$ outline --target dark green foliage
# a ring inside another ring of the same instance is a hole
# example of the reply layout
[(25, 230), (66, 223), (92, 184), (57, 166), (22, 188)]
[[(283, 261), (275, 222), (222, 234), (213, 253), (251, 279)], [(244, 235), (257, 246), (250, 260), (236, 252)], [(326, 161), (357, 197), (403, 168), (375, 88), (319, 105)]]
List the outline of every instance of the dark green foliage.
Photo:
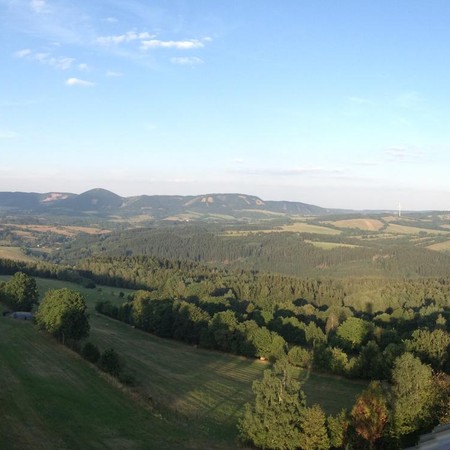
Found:
[(117, 378), (119, 378), (123, 370), (123, 363), (120, 358), (117, 352), (112, 348), (110, 348), (103, 351), (98, 362), (99, 368), (105, 372)]
[(35, 317), (38, 325), (56, 337), (62, 340), (63, 344), (67, 340), (79, 340), (87, 336), (89, 332), (89, 326), (86, 303), (83, 296), (79, 292), (65, 288), (56, 290), (49, 290), (41, 303)]
[(370, 323), (362, 319), (354, 317), (350, 317), (337, 328), (336, 335), (339, 343), (349, 350), (353, 350), (359, 347), (368, 339), (371, 334), (373, 330), (373, 325)]
[(99, 349), (95, 345), (90, 342), (86, 342), (83, 347), (81, 353), (83, 357), (84, 358), (90, 362), (94, 364), (98, 361), (100, 357), (100, 353)]
[(450, 334), (442, 329), (436, 329), (432, 331), (424, 329), (417, 329), (412, 334), (412, 338), (408, 343), (408, 348), (414, 353), (421, 358), (423, 362), (431, 364), (434, 369), (441, 369), (445, 364), (448, 357), (448, 348), (450, 344)]
[(320, 406), (316, 404), (311, 407), (306, 408), (303, 415), (302, 426), (302, 432), (299, 441), (299, 447), (303, 450), (328, 450), (330, 447), (330, 440), (327, 431), (325, 414)]
[(300, 388), (300, 384), (292, 377), (290, 368), (284, 361), (276, 364), (272, 370), (265, 370), (263, 380), (253, 382), (253, 391), (255, 395), (255, 405), (246, 404), (244, 415), (239, 422), (239, 435), (242, 441), (252, 443), (258, 447), (265, 449), (293, 450), (298, 448), (302, 431), (302, 418), (305, 411), (305, 402), (304, 395)]
[(305, 368), (309, 368), (312, 363), (312, 357), (311, 353), (307, 350), (298, 346), (293, 346), (295, 347), (290, 348), (287, 355), (289, 363), (295, 366)]
[(419, 430), (430, 421), (434, 399), (434, 391), (432, 371), (430, 367), (424, 364), (410, 353), (406, 353), (395, 360), (394, 366), (392, 374), (393, 414), (392, 432), (395, 436), (399, 437)]
[(347, 412), (346, 410), (340, 410), (342, 411), (335, 416), (327, 416), (327, 426), (329, 434), (330, 442), (331, 447), (336, 448), (344, 448), (345, 440), (346, 442), (347, 431), (350, 423)]
[(35, 279), (28, 275), (22, 272), (16, 272), (13, 276), (2, 288), (4, 301), (8, 304), (9, 307), (16, 311), (31, 311), (34, 305), (38, 303), (39, 296)]

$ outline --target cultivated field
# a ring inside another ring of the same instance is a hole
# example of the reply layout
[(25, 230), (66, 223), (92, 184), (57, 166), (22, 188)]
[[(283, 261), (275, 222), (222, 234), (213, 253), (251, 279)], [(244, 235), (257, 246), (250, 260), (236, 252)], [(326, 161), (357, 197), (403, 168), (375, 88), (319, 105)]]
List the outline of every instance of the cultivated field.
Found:
[(333, 225), (339, 228), (354, 228), (367, 231), (378, 231), (385, 225), (382, 221), (375, 219), (364, 219), (358, 218), (360, 219), (353, 219), (341, 220), (332, 222)]

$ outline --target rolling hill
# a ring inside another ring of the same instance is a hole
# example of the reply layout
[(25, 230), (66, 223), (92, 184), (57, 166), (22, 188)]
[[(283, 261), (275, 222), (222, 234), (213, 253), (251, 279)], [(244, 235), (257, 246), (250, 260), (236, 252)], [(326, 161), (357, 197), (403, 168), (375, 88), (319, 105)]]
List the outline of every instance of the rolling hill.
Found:
[(177, 221), (211, 218), (221, 220), (240, 219), (256, 215), (260, 218), (265, 216), (272, 217), (277, 215), (288, 216), (322, 216), (346, 211), (326, 208), (299, 202), (275, 201), (265, 201), (255, 196), (235, 193), (225, 194), (208, 194), (196, 196), (144, 195), (129, 197), (122, 197), (108, 190), (97, 188), (78, 194), (53, 192), (47, 193), (0, 192), (0, 213), (66, 215), (95, 215), (101, 217), (127, 217), (144, 215), (155, 220), (167, 219)]

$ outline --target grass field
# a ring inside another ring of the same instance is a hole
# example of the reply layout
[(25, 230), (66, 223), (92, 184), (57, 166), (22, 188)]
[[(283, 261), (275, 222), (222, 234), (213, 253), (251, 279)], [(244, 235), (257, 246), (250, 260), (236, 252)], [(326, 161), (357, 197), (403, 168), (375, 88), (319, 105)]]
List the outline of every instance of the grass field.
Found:
[[(137, 380), (136, 395), (148, 404), (154, 405), (164, 418), (162, 422), (144, 411), (135, 419), (138, 428), (145, 427), (142, 421), (149, 421), (149, 433), (154, 433), (153, 442), (160, 442), (166, 432), (174, 441), (183, 440), (183, 446), (173, 444), (172, 448), (203, 448), (226, 449), (236, 448), (236, 422), (245, 402), (253, 399), (251, 388), (252, 382), (260, 377), (267, 364), (260, 361), (197, 348), (168, 339), (161, 339), (96, 313), (93, 309), (96, 301), (108, 299), (116, 303), (124, 301), (119, 296), (119, 291), (128, 292), (116, 288), (84, 289), (66, 282), (37, 279), (41, 293), (50, 288), (69, 287), (83, 292), (89, 305), (91, 329), (90, 340), (101, 348), (114, 347), (123, 358), (128, 368)], [(32, 352), (39, 355), (40, 360), (24, 371), (24, 377), (36, 387), (41, 374), (49, 370), (64, 371), (72, 390), (78, 379), (84, 380), (80, 385), (85, 386), (85, 377), (97, 377), (103, 387), (104, 382), (95, 370), (49, 338), (39, 333), (28, 323), (18, 323), (17, 330), (26, 330), (24, 336), (18, 335), (13, 339), (21, 349), (21, 360), (27, 361), (28, 342), (33, 340), (32, 335), (39, 336), (33, 344), (37, 348)], [(325, 375), (310, 374), (303, 387), (309, 404), (320, 403), (327, 413), (335, 413), (343, 407), (351, 408), (356, 395), (365, 387), (365, 383), (351, 381)], [(24, 396), (44, 429), (54, 426), (48, 416), (39, 417), (37, 404), (38, 398), (31, 391)], [(82, 448), (139, 448), (144, 435), (129, 436), (124, 432), (120, 439), (137, 444), (122, 447), (94, 446)], [(10, 362), (0, 370), (0, 377), (7, 380)], [(59, 407), (63, 408), (63, 398), (70, 402), (74, 399), (62, 391)], [(17, 410), (12, 393), (7, 409)], [(80, 371), (86, 371), (84, 375), (72, 373), (71, 363)], [(129, 400), (128, 409), (139, 411), (139, 407)], [(103, 418), (99, 417), (96, 425), (101, 431)], [(8, 346), (6, 341), (6, 346), (0, 347), (0, 359)], [(13, 420), (26, 415), (13, 412)], [(113, 428), (107, 420), (103, 428)], [(87, 392), (82, 395), (88, 398), (91, 394)], [(157, 445), (153, 448), (170, 448)], [(55, 402), (54, 411), (59, 406)], [(113, 401), (119, 403), (119, 398)]]
[(441, 242), (430, 245), (425, 248), (427, 248), (432, 250), (441, 251), (450, 251), (450, 241), (443, 241), (445, 242)]
[(399, 234), (416, 235), (420, 233), (437, 234), (448, 234), (447, 232), (439, 230), (428, 229), (410, 226), (407, 226), (391, 223), (387, 226), (386, 232), (395, 234)]
[(319, 248), (326, 250), (342, 247), (351, 248), (355, 248), (359, 245), (341, 243), (337, 243), (321, 241), (315, 241), (305, 240), (305, 242), (309, 243)]
[(0, 246), (0, 258), (10, 259), (12, 260), (29, 262), (34, 260), (34, 258), (24, 254), (20, 248), (18, 247), (4, 246)]
[(142, 407), (123, 392), (100, 375), (97, 369), (79, 358), (75, 353), (59, 344), (52, 338), (38, 331), (32, 323), (19, 321), (0, 316), (0, 378), (1, 382), (0, 397), (0, 448), (11, 450), (114, 449), (162, 449), (185, 448), (184, 443), (188, 438), (186, 429), (156, 416)]
[(356, 228), (361, 230), (370, 231), (377, 231), (381, 229), (384, 225), (382, 221), (375, 219), (364, 219), (360, 218), (358, 219), (353, 219), (341, 220), (332, 222), (333, 225), (339, 228)]

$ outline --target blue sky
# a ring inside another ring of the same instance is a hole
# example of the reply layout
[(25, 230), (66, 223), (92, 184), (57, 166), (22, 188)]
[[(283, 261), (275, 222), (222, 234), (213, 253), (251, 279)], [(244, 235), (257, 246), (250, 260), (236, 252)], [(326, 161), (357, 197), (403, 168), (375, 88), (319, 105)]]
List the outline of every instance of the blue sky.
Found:
[(99, 186), (125, 196), (144, 194), (198, 194), (216, 192), (239, 192), (257, 195), (264, 199), (301, 201), (325, 206), (363, 209), (396, 208), (400, 201), (404, 209), (450, 209), (450, 5), (449, 1), (381, 0), (375, 1), (289, 0), (279, 2), (255, 0), (228, 1), (202, 0), (179, 1), (95, 0), (0, 0), (0, 191), (65, 191), (78, 193)]

